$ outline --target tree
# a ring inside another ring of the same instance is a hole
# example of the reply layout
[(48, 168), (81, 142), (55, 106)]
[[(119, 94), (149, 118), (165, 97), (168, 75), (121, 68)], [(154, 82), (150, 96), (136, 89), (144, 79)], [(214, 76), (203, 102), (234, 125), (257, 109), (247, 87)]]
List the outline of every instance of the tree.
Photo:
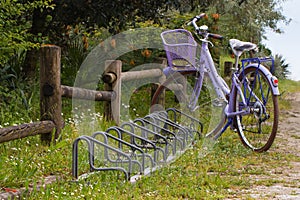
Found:
[[(60, 46), (64, 46), (67, 42), (66, 32), (68, 27), (80, 24), (88, 30), (93, 30), (95, 26), (108, 28), (112, 34), (118, 33), (125, 29), (128, 24), (134, 27), (135, 23), (151, 19), (156, 23), (161, 24), (161, 19), (165, 17), (165, 13), (170, 10), (176, 10), (180, 13), (188, 12), (192, 11), (197, 12), (206, 12), (220, 14), (220, 19), (218, 32), (226, 36), (249, 40), (255, 42), (260, 41), (263, 36), (264, 28), (269, 27), (276, 31), (280, 31), (277, 26), (278, 21), (288, 21), (276, 7), (280, 3), (286, 1), (264, 0), (175, 0), (162, 0), (158, 1), (150, 0), (116, 0), (112, 1), (102, 0), (40, 0), (36, 1), (30, 0), (8, 0), (0, 4), (1, 11), (1, 21), (6, 24), (0, 27), (1, 37), (6, 37), (6, 39), (0, 38), (2, 46), (7, 48), (5, 59), (0, 62), (5, 62), (14, 51), (21, 48), (28, 49), (35, 47), (46, 38), (48, 42), (53, 43)], [(35, 69), (37, 59), (36, 57), (37, 53), (33, 51), (28, 51), (26, 59), (26, 65), (24, 69), (26, 74), (31, 74)]]
[(274, 69), (275, 67), (274, 72), (275, 76), (280, 79), (286, 79), (290, 73), (289, 69), (289, 65), (283, 57), (282, 55), (276, 54), (274, 57)]
[(282, 13), (280, 7), (281, 3), (285, 2), (286, 0), (223, 0), (213, 0), (210, 6), (209, 12), (216, 13), (220, 13), (220, 25), (219, 30), (222, 34), (228, 38), (238, 38), (242, 40), (250, 41), (255, 43), (259, 43), (265, 37), (265, 33), (266, 27), (276, 32), (281, 33), (282, 31), (278, 26), (279, 22), (289, 23), (290, 20), (285, 17)]
[[(38, 8), (34, 10), (31, 20), (33, 21), (29, 31), (31, 35), (37, 35), (48, 38), (50, 42), (63, 47), (67, 44), (68, 38), (66, 34), (69, 26), (75, 26), (79, 24), (88, 30), (93, 30), (95, 26), (108, 28), (112, 35), (118, 33), (125, 29), (128, 24), (134, 27), (136, 22), (146, 21), (147, 20), (153, 20), (159, 24), (159, 20), (167, 10), (174, 9), (183, 12), (189, 11), (195, 9), (199, 6), (207, 6), (210, 0), (178, 0), (174, 1), (166, 0), (157, 1), (151, 0), (117, 0), (113, 1), (101, 0), (53, 0), (52, 3), (56, 5), (54, 9), (49, 8), (42, 10)], [(27, 53), (26, 61), (25, 72), (29, 77), (35, 69), (37, 58), (37, 52), (32, 50)]]
[(29, 30), (31, 26), (31, 22), (28, 18), (34, 9), (41, 9), (45, 7), (50, 6), (49, 3), (50, 0), (38, 1), (26, 2), (14, 0), (8, 0), (4, 1), (1, 1), (0, 6), (0, 48), (0, 66), (2, 66), (15, 54), (21, 50), (25, 50), (37, 47), (38, 45), (38, 41), (29, 40), (34, 36), (30, 34), (28, 30)]

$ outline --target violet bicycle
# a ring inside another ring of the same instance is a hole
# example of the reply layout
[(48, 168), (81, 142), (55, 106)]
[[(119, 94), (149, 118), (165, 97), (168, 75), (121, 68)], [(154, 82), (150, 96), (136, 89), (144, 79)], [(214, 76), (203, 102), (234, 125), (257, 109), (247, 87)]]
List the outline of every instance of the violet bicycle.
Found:
[(206, 15), (204, 13), (193, 18), (187, 25), (193, 25), (196, 35), (201, 38), (201, 45), (198, 45), (191, 33), (185, 29), (168, 30), (163, 32), (161, 36), (164, 46), (168, 62), (168, 66), (164, 70), (167, 80), (157, 88), (153, 96), (151, 106), (154, 107), (158, 105), (164, 108), (175, 107), (186, 110), (191, 113), (201, 121), (206, 126), (205, 131), (205, 136), (215, 139), (219, 138), (229, 126), (232, 130), (237, 131), (243, 144), (254, 151), (259, 152), (267, 151), (273, 143), (277, 132), (279, 114), (278, 101), (279, 90), (278, 87), (278, 79), (271, 74), (274, 67), (274, 62), (272, 58), (249, 58), (240, 60), (241, 55), (247, 51), (253, 51), (257, 50), (257, 45), (249, 42), (243, 42), (236, 39), (230, 39), (229, 42), (232, 50), (235, 56), (235, 63), (231, 73), (230, 86), (228, 86), (226, 82), (219, 74), (209, 50), (209, 45), (213, 45), (208, 39), (222, 39), (222, 36), (208, 32), (208, 27), (205, 25), (198, 27), (197, 22)]

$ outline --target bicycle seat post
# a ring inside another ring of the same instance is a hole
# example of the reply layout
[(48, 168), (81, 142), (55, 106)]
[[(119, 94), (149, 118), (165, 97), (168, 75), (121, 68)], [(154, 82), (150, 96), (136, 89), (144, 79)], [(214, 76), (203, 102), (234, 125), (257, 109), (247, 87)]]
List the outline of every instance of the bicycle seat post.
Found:
[(233, 69), (235, 73), (236, 72), (240, 69), (238, 67), (239, 65), (239, 56), (235, 56), (235, 65)]

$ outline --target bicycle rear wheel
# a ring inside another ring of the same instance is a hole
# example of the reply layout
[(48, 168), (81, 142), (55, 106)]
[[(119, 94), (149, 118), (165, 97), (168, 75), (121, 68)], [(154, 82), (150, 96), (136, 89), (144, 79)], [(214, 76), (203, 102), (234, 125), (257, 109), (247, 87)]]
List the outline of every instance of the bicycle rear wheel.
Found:
[(276, 136), (278, 125), (278, 101), (277, 96), (274, 95), (269, 81), (266, 76), (261, 70), (256, 67), (250, 67), (245, 69), (245, 71), (240, 74), (239, 79), (241, 82), (241, 88), (247, 104), (247, 106), (243, 108), (242, 99), (239, 92), (236, 89), (235, 98), (235, 111), (240, 111), (244, 109), (250, 108), (250, 114), (242, 116), (235, 116), (235, 122), (238, 133), (243, 144), (248, 147), (254, 151), (259, 152), (267, 151), (273, 143)]
[[(163, 110), (169, 108), (175, 108), (180, 110), (185, 113), (190, 115), (199, 120), (203, 125), (204, 129), (202, 134), (212, 137), (213, 136), (220, 131), (224, 123), (225, 119), (223, 112), (224, 108), (224, 104), (218, 98), (216, 94), (213, 86), (208, 77), (201, 77), (199, 73), (191, 71), (183, 71), (171, 75), (164, 83), (159, 86), (153, 96), (151, 106), (151, 111)], [(200, 92), (198, 99), (194, 99), (195, 97), (195, 92)], [(202, 86), (198, 80), (198, 79), (203, 79)], [(181, 120), (179, 123), (186, 123)]]

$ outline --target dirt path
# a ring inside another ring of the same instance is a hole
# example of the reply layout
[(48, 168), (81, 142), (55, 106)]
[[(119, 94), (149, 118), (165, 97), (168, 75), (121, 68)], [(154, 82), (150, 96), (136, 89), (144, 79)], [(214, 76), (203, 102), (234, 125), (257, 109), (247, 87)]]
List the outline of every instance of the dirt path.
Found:
[(271, 147), (270, 152), (285, 152), (293, 157), (291, 161), (287, 161), (281, 160), (282, 165), (276, 166), (273, 169), (271, 165), (269, 168), (271, 174), (267, 176), (257, 175), (250, 177), (256, 181), (268, 179), (274, 180), (274, 183), (269, 186), (254, 185), (252, 189), (240, 191), (241, 196), (249, 196), (256, 199), (300, 199), (300, 132), (300, 93), (288, 95), (288, 99), (291, 103), (292, 107), (289, 111), (280, 111), (280, 118), (278, 134), (276, 138), (275, 145)]

